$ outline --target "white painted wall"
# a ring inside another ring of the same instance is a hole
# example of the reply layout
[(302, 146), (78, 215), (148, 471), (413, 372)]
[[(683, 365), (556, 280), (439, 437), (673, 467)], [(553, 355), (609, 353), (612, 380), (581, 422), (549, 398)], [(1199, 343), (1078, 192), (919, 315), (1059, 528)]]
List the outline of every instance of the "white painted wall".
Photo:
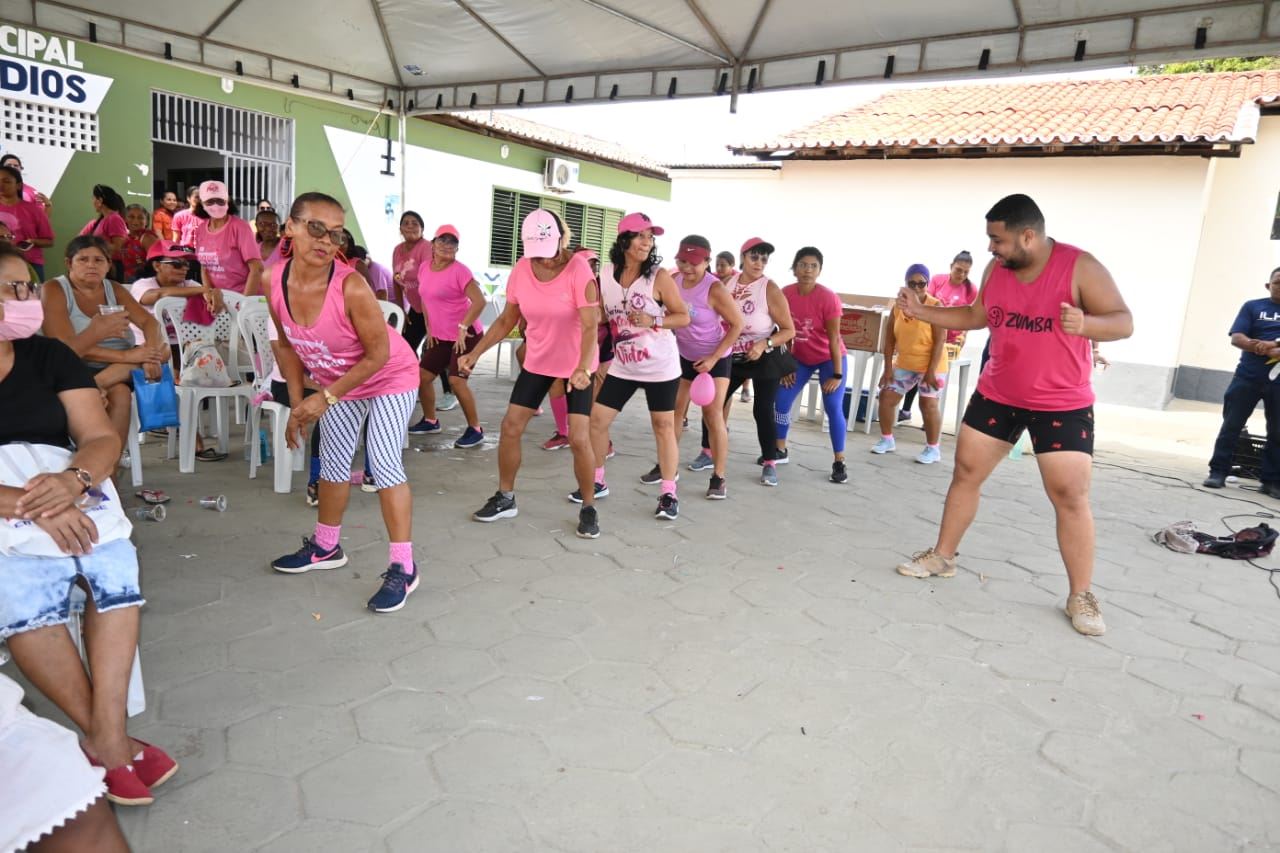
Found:
[[(1132, 339), (1105, 347), (1111, 361), (1170, 367), (1176, 365), (1199, 239), (1206, 161), (1191, 157), (1116, 157), (1112, 158), (1068, 158), (793, 162), (774, 172), (735, 170), (674, 172), (670, 227), (681, 234), (691, 231), (706, 235), (717, 249), (736, 250), (748, 236), (763, 236), (778, 248), (767, 272), (780, 283), (790, 282), (788, 267), (797, 248), (814, 244), (827, 256), (822, 281), (837, 291), (887, 295), (895, 293), (909, 264), (922, 261), (934, 272), (944, 272), (958, 250), (970, 250), (978, 273), (987, 260), (984, 214), (996, 200), (1012, 192), (1031, 194), (1045, 212), (1049, 235), (1092, 252), (1111, 270), (1135, 315), (1136, 331)], [(981, 347), (981, 335), (974, 335), (970, 345)]]
[[(398, 229), (400, 213), (405, 209), (415, 210), (425, 219), (428, 239), (439, 224), (452, 223), (460, 232), (459, 259), (471, 269), (480, 283), (503, 289), (509, 269), (488, 267), (492, 196), (494, 186), (545, 195), (541, 174), (410, 145), (406, 152), (407, 203), (387, 212), (387, 196), (400, 196), (400, 176), (382, 176), (384, 142), (340, 129), (325, 127), (329, 143), (338, 164), (352, 164), (344, 171), (344, 183), (369, 251), (374, 258), (389, 266), (393, 249), (401, 240)], [(642, 210), (659, 222), (667, 215), (668, 202), (582, 183), (578, 191), (564, 197), (569, 201), (617, 208), (629, 211)]]
[(1244, 147), (1241, 158), (1213, 160), (1200, 248), (1194, 268), (1192, 297), (1188, 307), (1180, 348), (1181, 364), (1233, 372), (1239, 358), (1239, 351), (1229, 345), (1227, 333), (1243, 301), (1266, 296), (1265, 283), (1271, 270), (1280, 265), (1280, 241), (1271, 241), (1270, 234), (1280, 192), (1280, 115), (1261, 118), (1257, 144)]

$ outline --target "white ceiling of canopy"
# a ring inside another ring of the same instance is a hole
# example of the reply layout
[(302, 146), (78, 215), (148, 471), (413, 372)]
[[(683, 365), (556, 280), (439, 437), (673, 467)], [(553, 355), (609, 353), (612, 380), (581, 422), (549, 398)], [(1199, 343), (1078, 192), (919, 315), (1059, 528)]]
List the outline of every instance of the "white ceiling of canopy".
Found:
[(691, 96), (740, 93), (883, 79), (922, 80), (1085, 68), (1280, 51), (1280, 0), (1221, 0), (1212, 3), (1165, 0), (649, 0), (639, 5), (615, 0), (307, 0), (297, 5), (274, 0), (208, 0), (196, 4), (135, 0), (0, 0), (0, 19), (89, 40), (91, 23), (97, 42), (155, 56), (164, 55), (222, 73), (261, 79), (367, 103), (412, 102), (411, 111)]

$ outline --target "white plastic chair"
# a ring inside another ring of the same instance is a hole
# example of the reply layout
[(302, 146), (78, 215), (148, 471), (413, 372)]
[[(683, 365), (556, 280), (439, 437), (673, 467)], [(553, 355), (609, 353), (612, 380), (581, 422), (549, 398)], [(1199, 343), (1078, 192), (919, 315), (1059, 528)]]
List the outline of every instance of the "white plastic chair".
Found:
[[(242, 359), (249, 351), (249, 346), (242, 334), (237, 318), (240, 311), (247, 305), (266, 305), (266, 296), (248, 297), (234, 291), (221, 290), (223, 302), (231, 318), (229, 339), (227, 340), (228, 356), (227, 366), (231, 377), (247, 381), (254, 372), (251, 360)], [(237, 422), (241, 421), (237, 410)]]
[[(303, 448), (292, 450), (287, 447), (286, 428), (291, 408), (268, 398), (255, 405), (251, 398), (248, 421), (249, 479), (256, 479), (258, 469), (262, 463), (260, 442), (256, 439), (260, 432), (263, 412), (271, 417), (272, 451), (274, 477), (273, 491), (284, 495), (291, 491), (292, 471), (301, 471), (305, 463)], [(270, 346), (269, 325), (272, 322), (266, 304), (244, 306), (238, 316), (238, 325), (262, 388), (268, 387), (264, 379), (274, 371), (274, 353)]]
[[(207, 399), (212, 401), (216, 416), (219, 452), (227, 453), (229, 443), (230, 421), (229, 404), (234, 401), (238, 407), (242, 404), (248, 407), (253, 391), (252, 386), (242, 380), (239, 384), (224, 388), (201, 387), (182, 384), (178, 384), (180, 429), (179, 436), (179, 472), (192, 474), (195, 469), (195, 449), (201, 403)], [(185, 297), (163, 297), (155, 303), (155, 314), (162, 324), (170, 323), (177, 329), (180, 349), (184, 351), (190, 340), (184, 333), (181, 320), (187, 301)], [(237, 375), (228, 364), (228, 370), (234, 380)]]
[[(510, 345), (509, 356), (510, 372), (513, 378), (519, 371), (519, 365), (516, 353), (520, 345), (524, 342), (523, 338), (508, 336), (497, 343), (497, 355), (495, 363), (495, 376), (500, 374), (502, 359), (502, 349), (504, 345)], [(505, 296), (496, 292), (486, 304), (480, 316), (479, 321), (487, 330), (501, 315), (505, 309)]]
[(405, 317), (405, 310), (400, 306), (385, 300), (378, 300), (385, 319), (390, 327), (398, 334), (402, 333)]

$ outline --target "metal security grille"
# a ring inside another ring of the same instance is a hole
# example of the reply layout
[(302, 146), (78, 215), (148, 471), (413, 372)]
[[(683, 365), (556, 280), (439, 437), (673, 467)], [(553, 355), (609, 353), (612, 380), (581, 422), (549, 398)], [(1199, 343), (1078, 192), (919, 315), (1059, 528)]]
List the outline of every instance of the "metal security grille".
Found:
[(573, 233), (572, 245), (591, 248), (604, 258), (623, 213), (619, 210), (567, 201), (561, 198), (521, 192), (494, 187), (492, 201), (490, 255), (489, 264), (494, 267), (510, 267), (523, 256), (523, 245), (520, 239), (520, 227), (525, 217), (535, 209), (542, 208), (555, 212)]
[(294, 121), (290, 119), (159, 91), (152, 91), (152, 141), (213, 151), (223, 154), (226, 181), (232, 200), (244, 210), (251, 210), (261, 198), (269, 199), (278, 209), (288, 206), (293, 196), (293, 177)]
[(0, 137), (6, 142), (26, 143), (78, 151), (99, 152), (99, 133), (97, 116), (92, 113), (72, 110), (8, 98), (0, 98)]

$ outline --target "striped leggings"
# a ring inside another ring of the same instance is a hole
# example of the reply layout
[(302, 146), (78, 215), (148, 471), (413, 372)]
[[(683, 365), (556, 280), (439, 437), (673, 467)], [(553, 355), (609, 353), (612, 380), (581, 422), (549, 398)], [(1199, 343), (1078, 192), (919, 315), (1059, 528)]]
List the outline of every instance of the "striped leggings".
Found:
[(321, 477), (324, 481), (349, 483), (351, 466), (366, 418), (368, 422), (365, 452), (376, 483), (380, 489), (398, 485), (408, 480), (403, 466), (402, 449), (410, 418), (417, 400), (417, 394), (416, 390), (390, 395), (386, 395), (360, 400), (343, 400), (330, 407), (321, 419)]

